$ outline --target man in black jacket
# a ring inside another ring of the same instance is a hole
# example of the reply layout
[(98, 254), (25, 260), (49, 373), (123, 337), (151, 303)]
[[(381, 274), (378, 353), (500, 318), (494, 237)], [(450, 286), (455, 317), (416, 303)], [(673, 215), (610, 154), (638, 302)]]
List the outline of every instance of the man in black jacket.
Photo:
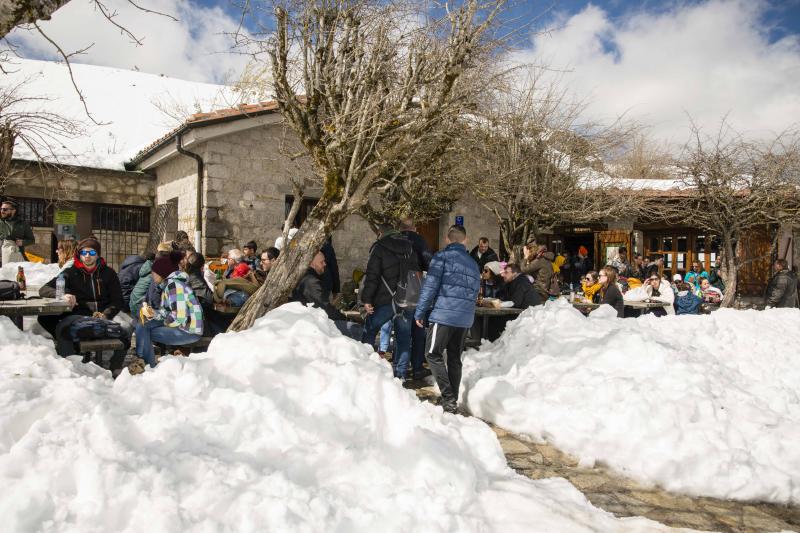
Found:
[[(400, 226), (400, 231), (411, 243), (412, 249), (416, 255), (419, 267), (422, 272), (427, 272), (433, 255), (428, 245), (421, 235), (417, 233), (414, 221), (410, 218), (406, 218), (401, 221)], [(412, 322), (411, 359), (411, 363), (413, 378), (418, 379), (430, 375), (430, 371), (424, 368), (423, 364), (425, 360), (426, 329), (418, 326), (415, 320)]]
[(495, 261), (499, 261), (498, 257), (495, 251), (489, 247), (489, 239), (486, 237), (481, 237), (478, 242), (478, 245), (471, 250), (470, 255), (478, 264), (480, 272), (482, 272), (485, 265), (490, 262)]
[(797, 278), (794, 273), (788, 269), (788, 262), (784, 259), (777, 259), (774, 264), (774, 269), (775, 273), (768, 283), (766, 301), (766, 306), (780, 308), (790, 308), (797, 307)]
[(504, 301), (512, 301), (514, 308), (524, 309), (541, 304), (541, 300), (538, 293), (526, 276), (521, 275), (521, 269), (518, 264), (508, 263), (501, 275), (504, 281)]
[[(91, 316), (111, 321), (124, 307), (121, 288), (116, 272), (105, 264), (105, 260), (100, 256), (101, 248), (100, 244), (95, 238), (88, 238), (80, 241), (73, 265), (58, 275), (63, 276), (65, 281), (65, 299), (72, 307), (71, 312), (56, 316), (40, 316), (37, 321), (52, 334), (56, 342), (59, 355), (66, 356), (75, 354), (75, 347), (69, 331), (71, 325), (82, 317)], [(122, 368), (127, 348), (113, 352), (110, 366), (113, 376), (118, 375)], [(40, 296), (52, 298), (56, 296), (57, 276), (39, 289)], [(126, 344), (129, 339), (121, 339)]]
[(387, 224), (380, 226), (380, 236), (371, 249), (367, 265), (361, 299), (367, 314), (362, 341), (372, 346), (379, 330), (389, 319), (394, 321), (395, 338), (397, 355), (393, 358), (394, 376), (406, 380), (408, 366), (411, 356), (411, 341), (413, 317), (413, 309), (409, 308), (402, 309), (393, 304), (394, 294), (400, 281), (405, 284), (410, 271), (418, 272), (420, 268), (410, 240)]
[(326, 268), (325, 255), (320, 251), (315, 254), (303, 277), (293, 291), (289, 299), (290, 302), (298, 302), (304, 305), (310, 304), (325, 311), (328, 317), (344, 335), (357, 340), (361, 339), (361, 331), (357, 324), (347, 321), (347, 319), (329, 300), (324, 298), (323, 280), (322, 276)]

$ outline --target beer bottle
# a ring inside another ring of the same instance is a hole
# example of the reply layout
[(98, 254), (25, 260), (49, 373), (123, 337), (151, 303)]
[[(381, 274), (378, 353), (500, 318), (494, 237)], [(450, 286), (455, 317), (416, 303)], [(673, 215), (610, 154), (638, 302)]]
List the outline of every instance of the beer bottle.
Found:
[(23, 266), (19, 266), (18, 268), (18, 272), (16, 277), (16, 281), (19, 285), (20, 291), (25, 291), (26, 289), (26, 279)]

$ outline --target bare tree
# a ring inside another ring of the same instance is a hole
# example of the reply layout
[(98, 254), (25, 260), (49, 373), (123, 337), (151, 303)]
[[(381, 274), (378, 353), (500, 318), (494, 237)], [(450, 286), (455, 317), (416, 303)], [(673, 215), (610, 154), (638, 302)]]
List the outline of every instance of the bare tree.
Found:
[(415, 163), (422, 154), (436, 157), (452, 139), (442, 133), (441, 125), (451, 122), (473, 107), (478, 85), (467, 81), (495, 45), (486, 35), (500, 10), (500, 2), (471, 0), (435, 13), (424, 10), (425, 3), (360, 0), (302, 0), (281, 2), (274, 9), (276, 28), (272, 38), (262, 44), (270, 59), (275, 93), (281, 112), (309, 154), (322, 190), (320, 200), (269, 274), (268, 281), (248, 301), (231, 326), (234, 331), (248, 328), (258, 316), (285, 302), (323, 241), (350, 215), (361, 211), (374, 193), (396, 187), (425, 168)]
[(745, 261), (740, 246), (742, 239), (748, 232), (768, 224), (796, 224), (800, 215), (800, 205), (798, 173), (798, 136), (792, 132), (785, 132), (766, 142), (747, 140), (728, 126), (727, 121), (722, 119), (719, 130), (713, 136), (706, 135), (695, 123), (691, 124), (691, 140), (686, 144), (678, 163), (683, 192), (670, 201), (661, 200), (650, 209), (669, 222), (694, 226), (720, 238), (721, 264), (720, 274), (726, 286), (722, 306), (730, 308), (736, 296), (739, 272)]
[(26, 158), (36, 160), (45, 190), (51, 190), (54, 198), (58, 189), (58, 179), (54, 179), (53, 173), (69, 172), (66, 167), (58, 165), (59, 159), (66, 155), (63, 151), (63, 139), (73, 138), (83, 133), (83, 124), (55, 113), (41, 110), (42, 105), (49, 98), (41, 96), (30, 96), (25, 93), (25, 86), (30, 80), (26, 78), (14, 84), (0, 89), (0, 196), (4, 194), (9, 182), (20, 170), (12, 164), (16, 145), (21, 146), (26, 153)]
[(520, 88), (506, 91), (468, 127), (467, 143), (463, 145), (462, 173), (470, 177), (470, 189), (484, 207), (493, 213), (500, 228), (504, 246), (514, 260), (521, 261), (523, 245), (539, 238), (543, 230), (565, 223), (597, 222), (604, 219), (635, 216), (641, 203), (636, 195), (617, 185), (615, 180), (603, 171), (603, 156), (610, 148), (620, 146), (630, 132), (621, 122), (609, 127), (577, 122), (584, 106), (579, 102), (571, 102), (564, 91), (553, 85), (542, 85), (536, 70)]

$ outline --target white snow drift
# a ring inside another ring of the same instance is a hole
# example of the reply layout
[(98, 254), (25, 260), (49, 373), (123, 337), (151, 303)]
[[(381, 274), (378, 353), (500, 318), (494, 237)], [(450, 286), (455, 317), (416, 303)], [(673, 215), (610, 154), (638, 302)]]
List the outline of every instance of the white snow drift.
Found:
[(591, 506), (581, 494), (562, 478), (533, 482), (510, 471), (492, 432), (480, 421), (442, 413), (438, 407), (420, 403), (392, 377), (389, 368), (365, 346), (342, 337), (321, 311), (290, 304), (267, 315), (247, 332), (217, 336), (206, 355), (166, 359), (155, 369), (135, 378), (126, 373), (115, 382), (92, 367), (56, 358), (48, 342), (13, 328), (6, 319), (0, 319), (0, 484), (3, 488), (0, 509), (4, 529), (10, 531), (449, 531), (661, 531), (665, 527), (643, 519), (618, 519)]
[(722, 310), (707, 316), (674, 316), (659, 318), (618, 319), (602, 307), (587, 318), (563, 301), (525, 311), (494, 344), (465, 355), (463, 397), (474, 414), (513, 431), (549, 441), (589, 463), (599, 460), (638, 480), (655, 483), (673, 491), (726, 498), (800, 503), (800, 368), (800, 310), (778, 309), (763, 312)]

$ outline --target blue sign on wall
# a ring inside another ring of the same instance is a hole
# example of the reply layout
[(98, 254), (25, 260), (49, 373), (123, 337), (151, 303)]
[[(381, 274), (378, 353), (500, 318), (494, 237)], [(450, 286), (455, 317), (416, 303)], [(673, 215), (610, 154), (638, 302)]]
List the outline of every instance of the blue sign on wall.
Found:
[(464, 217), (460, 215), (459, 215), (455, 217), (455, 225), (458, 225), (463, 226), (464, 224)]

